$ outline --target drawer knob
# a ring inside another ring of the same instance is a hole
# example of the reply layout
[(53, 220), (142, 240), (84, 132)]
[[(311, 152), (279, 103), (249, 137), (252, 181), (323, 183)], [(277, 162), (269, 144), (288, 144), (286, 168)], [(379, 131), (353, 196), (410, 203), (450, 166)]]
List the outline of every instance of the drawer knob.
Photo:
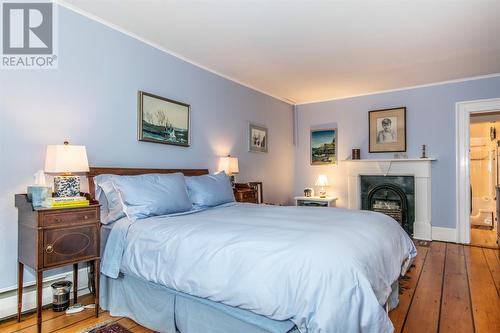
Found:
[(60, 218), (56, 217), (55, 220), (55, 222), (59, 222), (62, 220)]
[(84, 220), (88, 220), (88, 216), (86, 215), (84, 215)]
[(51, 244), (47, 245), (46, 250), (45, 248), (46, 253), (50, 253), (49, 254), (53, 252), (53, 246), (54, 245)]

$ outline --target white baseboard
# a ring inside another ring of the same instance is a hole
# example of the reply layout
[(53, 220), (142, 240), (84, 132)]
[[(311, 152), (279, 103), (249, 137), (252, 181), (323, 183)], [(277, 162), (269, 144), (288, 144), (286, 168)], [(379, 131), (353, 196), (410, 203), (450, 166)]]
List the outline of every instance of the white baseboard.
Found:
[(415, 221), (414, 226), (414, 232), (413, 236), (415, 239), (431, 241), (432, 239), (432, 229), (430, 221)]
[(432, 240), (450, 242), (457, 242), (457, 232), (456, 228), (452, 228), (436, 227), (432, 226)]
[[(6, 289), (0, 293), (0, 320), (17, 314), (17, 286)], [(78, 270), (78, 296), (89, 293), (88, 286), (88, 281), (87, 268), (85, 267)], [(31, 288), (23, 293), (23, 303), (22, 312), (36, 308), (36, 290), (30, 290), (33, 288)], [(61, 280), (73, 281), (73, 275), (72, 271), (67, 273), (59, 274), (56, 276), (47, 277), (44, 281), (49, 283)], [(52, 293), (50, 284), (42, 288), (42, 304), (45, 305), (52, 303)], [(34, 281), (23, 284), (25, 288), (34, 285)], [(3, 293), (7, 297), (2, 297)], [(72, 299), (72, 292), (70, 296)]]

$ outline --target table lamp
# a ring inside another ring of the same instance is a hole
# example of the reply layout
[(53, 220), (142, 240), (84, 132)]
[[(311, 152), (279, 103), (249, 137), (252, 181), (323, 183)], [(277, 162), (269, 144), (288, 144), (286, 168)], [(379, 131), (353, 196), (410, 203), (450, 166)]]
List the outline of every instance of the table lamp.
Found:
[(326, 175), (319, 175), (316, 181), (315, 186), (319, 186), (320, 187), (319, 196), (321, 198), (325, 198), (326, 196), (326, 192), (325, 187), (329, 186), (328, 181), (328, 179)]
[(234, 179), (234, 174), (238, 174), (239, 173), (239, 169), (238, 158), (229, 155), (225, 157), (221, 157), (219, 163), (219, 170), (224, 172), (229, 176), (231, 180), (231, 183), (234, 187), (235, 177)]
[(66, 140), (63, 145), (48, 145), (46, 151), (45, 172), (58, 174), (60, 175), (54, 177), (54, 192), (56, 197), (63, 197), (80, 196), (80, 177), (71, 173), (85, 172), (89, 171), (88, 161), (85, 146), (70, 145)]

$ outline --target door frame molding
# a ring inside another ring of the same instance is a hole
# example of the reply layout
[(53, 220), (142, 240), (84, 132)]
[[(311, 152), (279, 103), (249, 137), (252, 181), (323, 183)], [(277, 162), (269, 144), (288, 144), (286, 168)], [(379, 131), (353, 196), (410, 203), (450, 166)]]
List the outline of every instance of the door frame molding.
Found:
[(486, 113), (500, 110), (500, 98), (487, 99), (457, 102), (456, 105), (456, 189), (457, 243), (470, 244), (470, 225), (469, 221), (470, 209), (470, 164), (469, 160), (470, 120), (470, 115), (474, 113)]

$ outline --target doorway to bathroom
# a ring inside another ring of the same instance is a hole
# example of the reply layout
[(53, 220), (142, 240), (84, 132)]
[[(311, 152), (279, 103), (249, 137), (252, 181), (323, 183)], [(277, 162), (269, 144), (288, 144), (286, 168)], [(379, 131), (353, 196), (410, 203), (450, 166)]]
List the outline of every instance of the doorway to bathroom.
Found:
[(474, 113), (470, 115), (469, 135), (470, 197), (470, 215), (469, 219), (470, 227), (470, 244), (486, 247), (497, 248), (498, 230), (497, 202), (498, 198), (500, 182), (500, 163), (499, 159), (500, 155), (500, 111), (495, 112), (481, 113)]

